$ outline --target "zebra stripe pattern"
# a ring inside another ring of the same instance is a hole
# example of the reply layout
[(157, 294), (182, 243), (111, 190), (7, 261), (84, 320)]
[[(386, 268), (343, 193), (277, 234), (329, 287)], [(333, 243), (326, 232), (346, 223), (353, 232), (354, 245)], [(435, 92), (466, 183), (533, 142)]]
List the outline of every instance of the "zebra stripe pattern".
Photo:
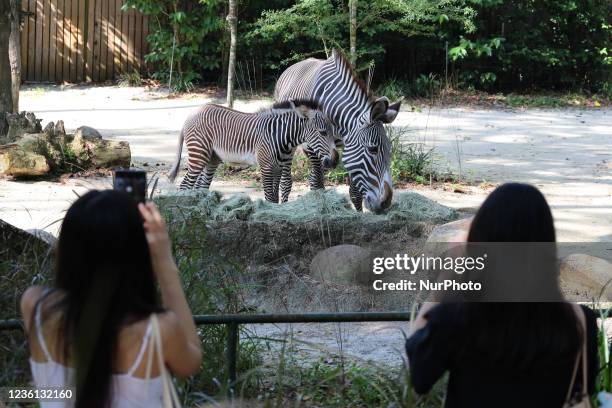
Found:
[[(261, 171), (264, 190), (266, 200), (278, 203), (281, 174), (287, 174), (291, 180), (291, 164), (296, 147), (307, 142), (319, 160), (331, 166), (338, 157), (335, 147), (331, 125), (317, 104), (307, 100), (299, 100), (276, 103), (270, 108), (254, 113), (244, 113), (220, 105), (210, 104), (205, 105), (187, 119), (182, 129), (180, 137), (177, 158), (169, 176), (173, 181), (179, 170), (183, 140), (188, 150), (188, 171), (181, 183), (180, 189), (202, 188), (208, 189), (218, 166), (221, 162), (252, 165), (258, 164)], [(287, 201), (292, 184), (285, 183), (282, 200)]]
[[(334, 133), (338, 136), (337, 145), (344, 145), (343, 164), (349, 173), (351, 185), (349, 189), (352, 202), (357, 210), (361, 211), (363, 200), (368, 209), (378, 213), (387, 208), (392, 202), (392, 182), (390, 174), (391, 143), (382, 124), (393, 122), (399, 111), (401, 100), (391, 105), (386, 97), (374, 98), (366, 89), (364, 84), (355, 75), (347, 59), (335, 49), (328, 60), (309, 59), (296, 63), (283, 72), (277, 83), (274, 95), (277, 100), (288, 98), (311, 98), (322, 106), (324, 113), (334, 122)], [(311, 162), (311, 173), (310, 182), (311, 188), (323, 188), (323, 171), (310, 149), (304, 149)]]

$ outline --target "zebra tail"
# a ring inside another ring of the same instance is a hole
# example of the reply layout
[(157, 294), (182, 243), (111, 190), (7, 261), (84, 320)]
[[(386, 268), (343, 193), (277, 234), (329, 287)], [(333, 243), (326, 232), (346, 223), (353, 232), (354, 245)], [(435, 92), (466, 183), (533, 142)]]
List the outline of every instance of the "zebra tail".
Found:
[(181, 157), (184, 139), (184, 129), (181, 129), (178, 146), (178, 149), (175, 161), (171, 170), (168, 176), (169, 180), (173, 182), (175, 179), (178, 173), (180, 166)]

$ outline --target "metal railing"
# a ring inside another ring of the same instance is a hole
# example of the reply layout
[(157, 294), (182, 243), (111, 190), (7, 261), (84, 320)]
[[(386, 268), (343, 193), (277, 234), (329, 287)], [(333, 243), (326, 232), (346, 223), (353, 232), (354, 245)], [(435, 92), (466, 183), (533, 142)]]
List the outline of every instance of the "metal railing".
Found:
[[(226, 374), (231, 389), (235, 385), (237, 377), (236, 372), (239, 342), (239, 326), (245, 324), (276, 324), (299, 323), (331, 323), (401, 321), (411, 321), (411, 312), (345, 312), (341, 313), (316, 313), (294, 314), (239, 314), (217, 315), (194, 315), (195, 325), (227, 325), (226, 362)], [(23, 330), (22, 320), (14, 319), (0, 321), (0, 330)]]

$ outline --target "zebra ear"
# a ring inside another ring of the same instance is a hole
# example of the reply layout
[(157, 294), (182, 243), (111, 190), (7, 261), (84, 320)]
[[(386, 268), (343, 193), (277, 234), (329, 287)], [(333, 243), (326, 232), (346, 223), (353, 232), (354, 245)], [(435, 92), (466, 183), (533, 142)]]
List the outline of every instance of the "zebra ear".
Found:
[(381, 119), (382, 122), (388, 124), (393, 122), (396, 118), (400, 110), (401, 104), (404, 98), (402, 97), (397, 101), (390, 105), (389, 105), (387, 110)]
[(383, 96), (377, 99), (372, 106), (370, 116), (371, 121), (379, 120), (383, 120), (385, 114), (389, 106), (389, 102), (388, 98)]

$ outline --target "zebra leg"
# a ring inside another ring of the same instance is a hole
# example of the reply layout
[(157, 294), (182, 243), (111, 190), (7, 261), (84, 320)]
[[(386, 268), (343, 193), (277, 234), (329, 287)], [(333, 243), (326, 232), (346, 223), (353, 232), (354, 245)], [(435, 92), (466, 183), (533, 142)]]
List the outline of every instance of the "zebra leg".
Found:
[(310, 167), (309, 182), (311, 190), (324, 189), (324, 174), (322, 165), (320, 160), (316, 154), (306, 145), (303, 150), (308, 158), (310, 163)]
[(213, 152), (213, 156), (199, 175), (196, 183), (195, 188), (209, 189), (209, 188), (213, 178), (216, 170), (221, 162), (221, 161)]
[(180, 190), (190, 189), (194, 188), (203, 170), (209, 162), (214, 154), (212, 150), (212, 146), (201, 139), (192, 141), (188, 138), (186, 141), (188, 152), (188, 170), (180, 185)]
[(349, 195), (352, 202), (355, 208), (359, 213), (360, 212), (364, 209), (362, 207), (363, 197), (361, 193), (358, 188), (354, 185), (352, 180), (350, 180), (349, 185)]
[(181, 183), (179, 188), (180, 190), (193, 189), (196, 182), (197, 182), (202, 171), (203, 166), (201, 162), (197, 162), (197, 163), (193, 165), (190, 163), (186, 174)]
[(261, 167), (262, 180), (264, 191), (265, 198), (268, 202), (278, 203), (279, 199), (278, 192), (279, 194), (279, 186), (281, 174), (280, 173), (280, 169), (275, 167), (270, 166)]
[(283, 203), (287, 202), (292, 188), (292, 181), (291, 166), (292, 162), (290, 161), (282, 166), (280, 181), (280, 186), (281, 202)]

